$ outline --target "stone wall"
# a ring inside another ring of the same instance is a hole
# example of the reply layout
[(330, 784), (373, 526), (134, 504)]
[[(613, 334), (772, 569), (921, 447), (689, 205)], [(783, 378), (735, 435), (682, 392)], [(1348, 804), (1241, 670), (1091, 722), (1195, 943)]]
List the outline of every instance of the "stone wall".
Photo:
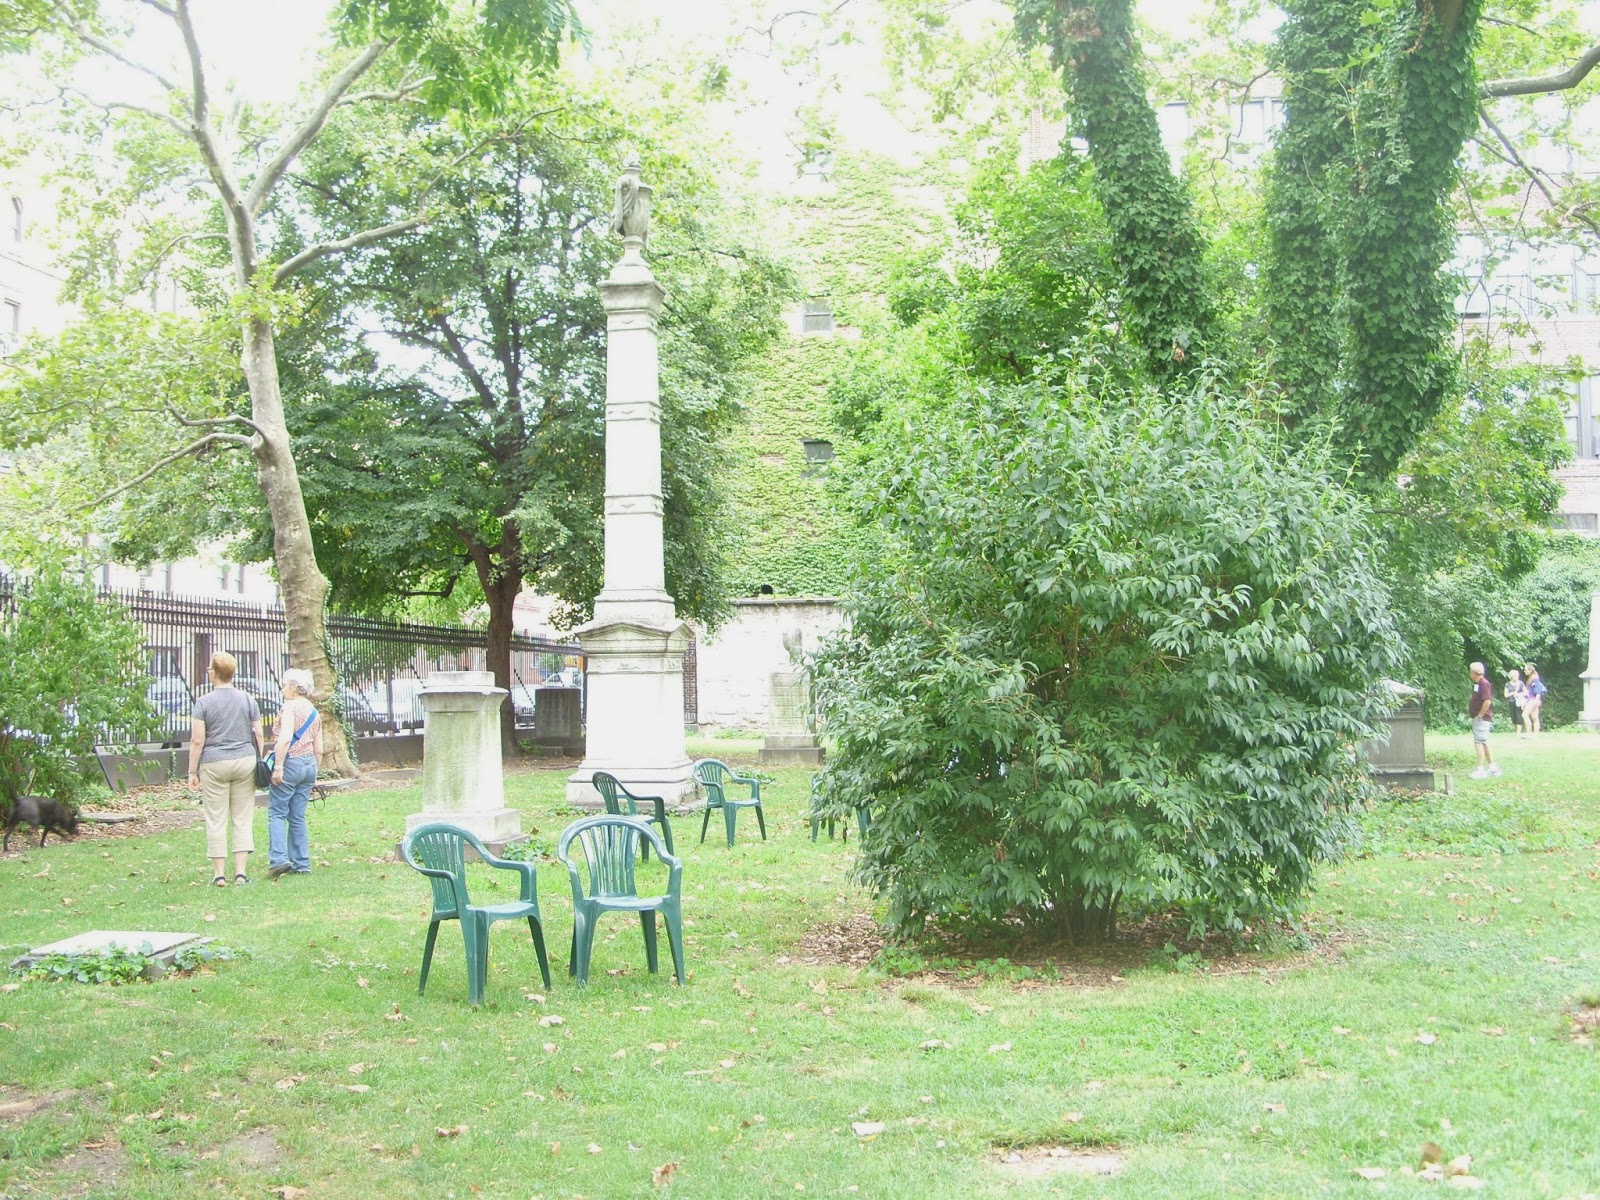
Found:
[(798, 631), (804, 651), (814, 651), (821, 640), (841, 627), (844, 621), (835, 598), (809, 597), (747, 599), (734, 602), (734, 616), (713, 634), (697, 633), (698, 709), (700, 727), (707, 731), (738, 727), (760, 732), (767, 727), (771, 674), (791, 665), (783, 638)]

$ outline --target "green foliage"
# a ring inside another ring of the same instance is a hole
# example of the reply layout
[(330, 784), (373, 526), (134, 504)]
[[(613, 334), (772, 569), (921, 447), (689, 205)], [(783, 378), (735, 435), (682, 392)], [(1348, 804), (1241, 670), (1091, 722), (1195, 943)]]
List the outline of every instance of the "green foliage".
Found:
[(194, 972), (218, 962), (235, 961), (251, 957), (249, 950), (214, 942), (192, 943), (179, 948), (172, 959), (172, 967), (179, 972)]
[(1121, 315), (1155, 379), (1181, 378), (1218, 351), (1212, 341), (1216, 294), (1205, 270), (1204, 245), (1186, 189), (1173, 174), (1149, 94), (1131, 0), (1103, 0), (1065, 5), (1053, 0), (1015, 0), (1017, 29), (1025, 43), (1045, 43), (1069, 90), (1073, 124), (1088, 142), (1095, 184), (1111, 235), (1111, 252), (1121, 273)]
[(152, 952), (151, 944), (147, 941), (137, 948), (114, 945), (94, 953), (71, 955), (57, 953), (41, 957), (28, 967), (19, 971), (29, 979), (57, 982), (67, 981), (115, 986), (145, 981), (149, 957)]
[(1534, 663), (1548, 688), (1542, 712), (1542, 725), (1548, 729), (1573, 722), (1583, 707), (1584, 685), (1581, 677), (1589, 662), (1591, 597), (1600, 587), (1600, 547), (1592, 540), (1571, 534), (1551, 537), (1536, 569), (1504, 590), (1495, 607), (1512, 609), (1522, 615), (1515, 652), (1502, 661), (1503, 667)]
[(1399, 646), (1367, 544), (1364, 507), (1328, 473), (1326, 453), (1293, 450), (1242, 405), (1203, 387), (1170, 408), (1150, 389), (1096, 393), (1070, 383), (1060, 388), (969, 389), (937, 415), (911, 408), (882, 423), (876, 476), (862, 487), (862, 504), (885, 540), (848, 595), (849, 631), (819, 656), (819, 700), (833, 744), (823, 790), (838, 816), (870, 804), (874, 821), (861, 849), (860, 878), (887, 896), (892, 926), (913, 933), (929, 921), (990, 923), (1018, 914), (1050, 935), (1086, 940), (1110, 935), (1118, 914), (1178, 908), (1196, 928), (1232, 930), (1293, 914), (1317, 863), (1338, 857), (1351, 837), (1346, 808), (1364, 785), (1351, 745), (1371, 733), (1387, 702), (1372, 685), (1398, 665)]
[(45, 568), (16, 587), (14, 613), (0, 606), (0, 732), (0, 803), (8, 808), (11, 795), (44, 794), (72, 804), (87, 784), (79, 762), (91, 762), (95, 745), (151, 727), (157, 718), (146, 701), (142, 629), (115, 602), (98, 599), (92, 583), (58, 565)]
[(730, 562), (729, 591), (748, 597), (768, 585), (778, 595), (836, 596), (847, 581), (850, 563), (866, 538), (849, 514), (832, 499), (831, 478), (836, 464), (807, 462), (803, 441), (810, 439), (834, 442), (837, 450), (844, 450), (825, 394), (817, 386), (849, 362), (857, 344), (829, 337), (801, 337), (779, 342), (753, 370), (749, 388), (753, 398), (742, 425), (729, 436), (726, 460), (743, 464), (739, 470), (728, 472), (729, 489), (737, 506), (738, 543)]
[(1456, 284), (1441, 271), (1453, 251), (1457, 230), (1449, 205), (1462, 147), (1479, 122), (1473, 55), (1482, 0), (1462, 0), (1446, 5), (1402, 3), (1375, 10), (1360, 2), (1309, 0), (1291, 5), (1278, 44), (1288, 112), (1283, 155), (1271, 178), (1274, 240), (1268, 300), (1273, 330), (1282, 348), (1292, 409), (1330, 412), (1340, 428), (1340, 441), (1366, 478), (1379, 483), (1391, 476), (1456, 387), (1452, 303)]
[[(302, 403), (290, 419), (304, 453), (304, 485), (319, 547), (341, 605), (367, 611), (392, 609), (398, 599), (424, 592), (453, 594), (463, 573), (490, 599), (491, 628), (524, 583), (563, 598), (566, 621), (582, 620), (601, 583), (606, 319), (597, 288), (620, 252), (607, 227), (623, 139), (641, 148), (659, 200), (651, 235), (651, 261), (670, 296), (661, 320), (661, 399), (668, 586), (683, 613), (713, 622), (724, 612), (726, 579), (721, 524), (726, 475), (713, 469), (719, 442), (738, 416), (742, 365), (775, 337), (777, 306), (789, 283), (782, 269), (735, 233), (732, 209), (682, 141), (655, 140), (649, 124), (629, 126), (607, 103), (553, 84), (534, 103), (488, 126), (421, 120), (327, 143), (311, 165), (319, 186), (309, 207), (316, 220), (336, 223), (357, 206), (374, 222), (405, 203), (412, 176), (384, 165), (401, 153), (439, 173), (440, 213), (424, 229), (352, 257), (320, 275), (312, 319), (295, 336), (285, 384)], [(382, 333), (419, 353), (415, 369), (387, 369), (358, 330), (357, 312), (375, 314)]]

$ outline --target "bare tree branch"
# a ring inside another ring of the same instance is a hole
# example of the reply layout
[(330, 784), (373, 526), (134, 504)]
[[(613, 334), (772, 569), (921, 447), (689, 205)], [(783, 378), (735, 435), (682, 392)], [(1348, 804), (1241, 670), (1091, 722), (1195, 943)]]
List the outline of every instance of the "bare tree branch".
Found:
[(266, 432), (251, 418), (238, 414), (212, 418), (190, 418), (185, 416), (170, 402), (165, 402), (165, 410), (182, 425), (189, 427), (214, 427), (232, 424), (242, 424), (261, 437), (266, 438)]
[(273, 277), (274, 284), (281, 283), (298, 271), (313, 262), (387, 239), (417, 228), (426, 223), (428, 217), (419, 215), (389, 225), (368, 229), (346, 238), (314, 245), (294, 255), (277, 268)]
[(74, 21), (70, 25), (73, 34), (78, 40), (154, 81), (169, 93), (175, 94), (179, 92), (178, 85), (158, 70), (133, 58), (114, 43), (96, 34), (82, 22)]
[(258, 215), (275, 187), (292, 162), (320, 133), (332, 112), (356, 81), (364, 75), (393, 44), (393, 39), (379, 39), (368, 44), (354, 59), (335, 75), (315, 109), (295, 131), (278, 153), (263, 169), (250, 188), (246, 201), (251, 216)]
[(176, 15), (172, 7), (161, 0), (141, 0), (141, 2), (170, 18), (175, 19)]
[(1521, 95), (1540, 94), (1576, 88), (1600, 62), (1600, 43), (1585, 52), (1566, 72), (1549, 76), (1489, 81), (1479, 84), (1478, 97), (1487, 99)]
[(84, 510), (96, 507), (138, 486), (166, 467), (186, 457), (192, 456), (211, 445), (223, 444), (249, 447), (253, 440), (246, 435), (212, 432), (164, 458), (133, 479), (115, 487), (84, 506)]
[(254, 230), (251, 217), (231, 168), (221, 151), (211, 126), (210, 101), (201, 49), (189, 10), (189, 0), (177, 0), (173, 16), (181, 31), (190, 63), (192, 83), (191, 108), (194, 127), (190, 134), (196, 143), (209, 173), (218, 190), (226, 213), (234, 248), (235, 266), (241, 286), (247, 286), (255, 269), (255, 251)]
[[(1596, 234), (1600, 234), (1600, 224), (1582, 209), (1563, 205), (1549, 175), (1528, 163), (1520, 154), (1513, 143), (1491, 118), (1485, 106), (1480, 106), (1480, 118), (1485, 126), (1495, 135), (1500, 147), (1499, 157), (1522, 172), (1528, 179), (1544, 196), (1552, 211), (1566, 218), (1574, 219)], [(1482, 145), (1481, 139), (1473, 139)]]
[(118, 111), (128, 111), (140, 114), (154, 121), (167, 125), (187, 140), (194, 137), (192, 128), (168, 113), (142, 105), (123, 101), (100, 101), (77, 88), (68, 87), (61, 89), (62, 95), (75, 95), (91, 106), (107, 113)]

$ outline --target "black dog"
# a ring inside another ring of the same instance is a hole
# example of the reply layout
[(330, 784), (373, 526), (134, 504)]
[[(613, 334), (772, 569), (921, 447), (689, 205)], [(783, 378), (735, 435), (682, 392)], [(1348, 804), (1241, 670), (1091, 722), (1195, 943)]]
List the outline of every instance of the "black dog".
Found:
[(52, 798), (22, 795), (14, 797), (4, 827), (4, 839), (0, 843), (0, 851), (9, 851), (9, 838), (20, 823), (40, 829), (40, 848), (44, 845), (48, 832), (53, 830), (61, 834), (76, 834), (78, 827), (78, 816), (72, 808)]

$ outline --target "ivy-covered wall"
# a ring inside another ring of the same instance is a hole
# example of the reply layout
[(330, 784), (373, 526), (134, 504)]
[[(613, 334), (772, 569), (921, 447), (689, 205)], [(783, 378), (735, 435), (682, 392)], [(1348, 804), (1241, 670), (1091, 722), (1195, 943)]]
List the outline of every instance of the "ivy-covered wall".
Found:
[(868, 336), (888, 318), (884, 296), (892, 262), (926, 243), (944, 221), (947, 180), (934, 165), (907, 168), (876, 156), (840, 153), (827, 183), (809, 182), (785, 200), (776, 216), (786, 255), (797, 267), (806, 296), (829, 303), (840, 333), (794, 334), (780, 343), (751, 374), (743, 391), (747, 408), (745, 426), (728, 439), (726, 469), (734, 471), (741, 530), (733, 582), (734, 595), (753, 596), (769, 586), (777, 596), (837, 596), (864, 538), (827, 483), (829, 468), (806, 462), (804, 440), (824, 440), (842, 453), (846, 440), (831, 422), (826, 396), (830, 380), (860, 344), (854, 334)]
[(765, 361), (754, 384), (745, 426), (728, 440), (731, 467), (738, 473), (732, 489), (741, 510), (742, 541), (735, 568), (734, 595), (753, 596), (767, 586), (778, 596), (829, 596), (838, 594), (862, 534), (830, 494), (826, 466), (806, 462), (803, 442), (811, 438), (840, 444), (831, 423), (825, 398), (827, 383), (850, 344), (837, 336), (795, 336), (776, 347)]

